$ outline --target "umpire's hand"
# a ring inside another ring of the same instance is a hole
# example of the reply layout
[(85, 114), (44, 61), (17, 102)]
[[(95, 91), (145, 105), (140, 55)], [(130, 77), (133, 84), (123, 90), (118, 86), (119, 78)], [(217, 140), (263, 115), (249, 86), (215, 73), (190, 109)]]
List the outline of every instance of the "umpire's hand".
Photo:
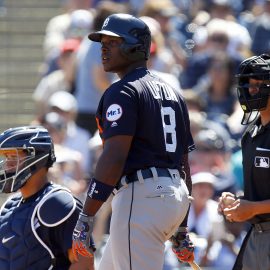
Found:
[(86, 257), (93, 257), (95, 250), (96, 250), (92, 235), (94, 223), (94, 217), (85, 215), (86, 214), (80, 213), (78, 220), (73, 232), (73, 237), (72, 250), (75, 258), (78, 262), (78, 254), (79, 254)]

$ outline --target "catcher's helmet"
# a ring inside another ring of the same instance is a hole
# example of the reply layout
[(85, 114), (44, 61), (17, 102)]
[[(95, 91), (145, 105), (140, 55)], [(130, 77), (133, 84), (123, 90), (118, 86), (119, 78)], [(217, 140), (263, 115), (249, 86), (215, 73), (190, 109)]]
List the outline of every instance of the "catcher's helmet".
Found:
[(54, 147), (50, 136), (47, 130), (40, 126), (26, 126), (24, 127), (11, 128), (0, 134), (0, 192), (7, 193), (14, 192), (21, 188), (31, 176), (43, 167), (50, 168), (56, 159), (54, 153)]
[[(237, 81), (238, 79), (237, 88), (238, 98), (241, 106), (244, 112), (244, 116), (242, 120), (242, 124), (247, 124), (251, 122), (250, 119), (252, 112), (257, 111), (263, 110), (267, 107), (268, 98), (270, 94), (270, 55), (263, 54), (259, 56), (253, 56), (245, 60), (240, 64), (238, 74), (236, 75)], [(249, 88), (252, 87), (249, 83), (249, 79), (253, 79), (261, 81), (258, 86), (258, 92), (253, 95), (249, 93)]]
[(146, 60), (149, 58), (151, 41), (151, 33), (148, 26), (140, 19), (128, 14), (114, 14), (107, 17), (104, 22), (101, 31), (95, 32), (88, 35), (89, 39), (96, 42), (101, 42), (101, 36), (104, 35), (121, 37), (125, 40), (121, 46), (122, 53), (132, 61), (142, 60)]

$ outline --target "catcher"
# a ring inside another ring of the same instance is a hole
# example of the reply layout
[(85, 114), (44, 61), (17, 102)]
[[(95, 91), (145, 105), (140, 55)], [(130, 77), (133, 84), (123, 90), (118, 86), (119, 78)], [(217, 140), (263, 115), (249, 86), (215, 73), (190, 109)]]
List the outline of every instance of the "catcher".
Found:
[(78, 270), (91, 270), (93, 265), (93, 260), (83, 257), (76, 261), (71, 251), (72, 239), (72, 232), (76, 223), (79, 213), (82, 208), (82, 204), (66, 188), (50, 183), (47, 177), (48, 169), (52, 166), (55, 161), (54, 148), (51, 138), (47, 130), (43, 127), (28, 126), (8, 129), (0, 135), (0, 192), (5, 193), (13, 193), (2, 206), (0, 212), (0, 270), (52, 270)]

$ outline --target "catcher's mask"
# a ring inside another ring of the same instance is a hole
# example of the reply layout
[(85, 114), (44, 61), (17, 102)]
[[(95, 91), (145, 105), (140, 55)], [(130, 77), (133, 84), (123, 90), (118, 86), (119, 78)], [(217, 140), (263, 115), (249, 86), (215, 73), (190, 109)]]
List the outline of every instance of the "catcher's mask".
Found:
[(50, 168), (55, 161), (54, 149), (52, 141), (47, 130), (41, 127), (28, 126), (30, 127), (21, 127), (9, 129), (0, 134), (0, 192), (5, 193), (15, 192), (22, 187), (33, 174), (43, 167)]

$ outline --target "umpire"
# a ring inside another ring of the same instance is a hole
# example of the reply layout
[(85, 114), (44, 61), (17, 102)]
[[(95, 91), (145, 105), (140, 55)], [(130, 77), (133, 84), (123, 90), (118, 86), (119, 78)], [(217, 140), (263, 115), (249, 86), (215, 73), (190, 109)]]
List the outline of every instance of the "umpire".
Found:
[(242, 124), (249, 124), (242, 138), (243, 173), (244, 175), (244, 197), (240, 199), (227, 192), (223, 193), (219, 200), (219, 211), (223, 213), (228, 220), (232, 222), (238, 222), (247, 221), (251, 224), (251, 228), (248, 233), (242, 245), (241, 250), (235, 263), (234, 270), (263, 270), (270, 269), (270, 262), (269, 258), (270, 250), (270, 161), (270, 104), (269, 100), (270, 88), (270, 56), (266, 55), (253, 56), (245, 60), (240, 64), (238, 78), (238, 96), (240, 104), (244, 112)]
[[(81, 254), (85, 256), (93, 256), (92, 242), (89, 248), (95, 214), (114, 189), (115, 195), (112, 202), (112, 214), (110, 228), (110, 236), (99, 266), (99, 270), (162, 270), (164, 258), (164, 243), (174, 235), (174, 250), (180, 260), (185, 261), (192, 261), (194, 257), (193, 250), (193, 244), (189, 241), (186, 225), (186, 219), (189, 206), (189, 195), (191, 191), (191, 183), (188, 160), (188, 152), (192, 150), (194, 145), (190, 130), (190, 125), (187, 109), (182, 97), (177, 89), (173, 89), (160, 78), (154, 75), (148, 70), (146, 65), (149, 55), (151, 36), (149, 29), (143, 21), (128, 14), (113, 14), (104, 21), (101, 31), (89, 34), (89, 39), (101, 43), (101, 54), (104, 71), (116, 73), (120, 79), (109, 87), (101, 98), (96, 115), (100, 135), (103, 141), (103, 151), (98, 161), (94, 175), (89, 185), (88, 196), (83, 209), (73, 233), (73, 248), (74, 254)], [(183, 171), (185, 176), (185, 181), (181, 176)]]

